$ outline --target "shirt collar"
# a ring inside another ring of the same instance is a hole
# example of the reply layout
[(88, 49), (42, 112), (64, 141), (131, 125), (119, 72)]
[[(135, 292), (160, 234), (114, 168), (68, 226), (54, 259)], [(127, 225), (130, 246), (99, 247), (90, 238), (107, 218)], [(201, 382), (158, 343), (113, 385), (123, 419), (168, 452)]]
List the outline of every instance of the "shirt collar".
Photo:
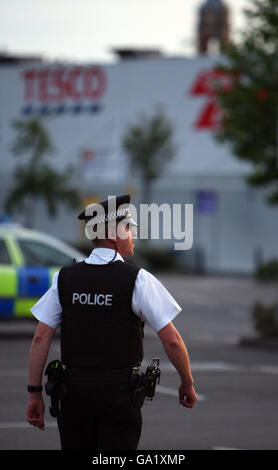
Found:
[[(115, 249), (105, 248), (94, 248), (94, 249), (91, 253), (88, 258), (85, 259), (85, 262), (89, 264), (106, 264), (113, 259), (115, 253)], [(121, 255), (117, 252), (117, 254), (114, 260), (114, 261), (118, 261), (119, 260), (124, 262), (124, 260)]]

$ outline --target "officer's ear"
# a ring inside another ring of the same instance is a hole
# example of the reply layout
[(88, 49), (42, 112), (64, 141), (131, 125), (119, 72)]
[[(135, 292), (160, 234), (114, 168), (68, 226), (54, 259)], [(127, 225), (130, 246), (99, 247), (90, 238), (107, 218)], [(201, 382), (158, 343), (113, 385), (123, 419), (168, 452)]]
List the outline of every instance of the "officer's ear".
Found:
[(129, 237), (130, 227), (129, 223), (127, 219), (124, 219), (117, 223), (117, 234), (120, 239), (125, 240)]
[(117, 239), (117, 230), (116, 223), (112, 222), (111, 222), (109, 223), (108, 224), (107, 231), (108, 235), (108, 239), (112, 241), (116, 241)]

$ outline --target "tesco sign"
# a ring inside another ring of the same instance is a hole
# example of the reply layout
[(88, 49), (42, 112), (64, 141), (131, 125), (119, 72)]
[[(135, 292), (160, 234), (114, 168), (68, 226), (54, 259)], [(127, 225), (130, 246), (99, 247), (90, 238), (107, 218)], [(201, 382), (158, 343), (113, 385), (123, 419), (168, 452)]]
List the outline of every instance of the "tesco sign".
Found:
[[(38, 69), (28, 69), (22, 72), (21, 76), (23, 80), (24, 91), (23, 91), (25, 106), (21, 111), (25, 114), (30, 114), (34, 112), (54, 112), (55, 108), (47, 106), (52, 104), (59, 105), (67, 103), (78, 104), (78, 106), (71, 109), (84, 111), (83, 103), (90, 104), (98, 103), (105, 93), (107, 86), (107, 79), (106, 74), (103, 68), (98, 66), (80, 67), (74, 67), (53, 67)], [(95, 106), (88, 108), (92, 111), (100, 111), (100, 105)], [(33, 105), (41, 105), (35, 109)], [(61, 106), (55, 110), (62, 110)]]

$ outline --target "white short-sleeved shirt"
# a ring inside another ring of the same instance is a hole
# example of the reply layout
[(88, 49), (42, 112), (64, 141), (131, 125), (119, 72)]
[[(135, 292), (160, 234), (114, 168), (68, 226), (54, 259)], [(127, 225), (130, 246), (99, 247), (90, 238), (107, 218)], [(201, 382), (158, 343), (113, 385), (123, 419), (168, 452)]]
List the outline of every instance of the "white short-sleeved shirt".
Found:
[[(147, 271), (141, 268), (138, 273), (135, 283), (132, 299), (132, 308), (135, 314), (143, 321), (145, 321), (157, 332), (174, 319), (181, 309), (175, 300), (157, 278)], [(62, 309), (59, 298), (58, 289), (58, 278), (59, 272), (54, 274), (51, 287), (47, 291), (31, 309), (32, 314), (40, 321), (55, 329), (59, 326), (62, 320)], [(114, 258), (114, 250), (106, 248), (95, 248), (85, 262), (89, 264), (106, 264)], [(113, 261), (124, 261), (121, 255), (118, 253)]]

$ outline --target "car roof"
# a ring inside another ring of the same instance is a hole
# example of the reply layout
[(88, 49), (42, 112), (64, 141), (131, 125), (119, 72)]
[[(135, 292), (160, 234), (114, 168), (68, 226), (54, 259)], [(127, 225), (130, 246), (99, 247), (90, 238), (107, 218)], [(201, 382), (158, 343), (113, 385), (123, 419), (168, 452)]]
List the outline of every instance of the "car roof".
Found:
[(54, 247), (63, 251), (74, 257), (79, 261), (85, 258), (85, 255), (76, 249), (72, 247), (66, 243), (53, 236), (36, 230), (30, 229), (23, 227), (19, 224), (13, 223), (0, 223), (0, 236), (10, 236), (14, 238), (22, 238), (43, 241)]

